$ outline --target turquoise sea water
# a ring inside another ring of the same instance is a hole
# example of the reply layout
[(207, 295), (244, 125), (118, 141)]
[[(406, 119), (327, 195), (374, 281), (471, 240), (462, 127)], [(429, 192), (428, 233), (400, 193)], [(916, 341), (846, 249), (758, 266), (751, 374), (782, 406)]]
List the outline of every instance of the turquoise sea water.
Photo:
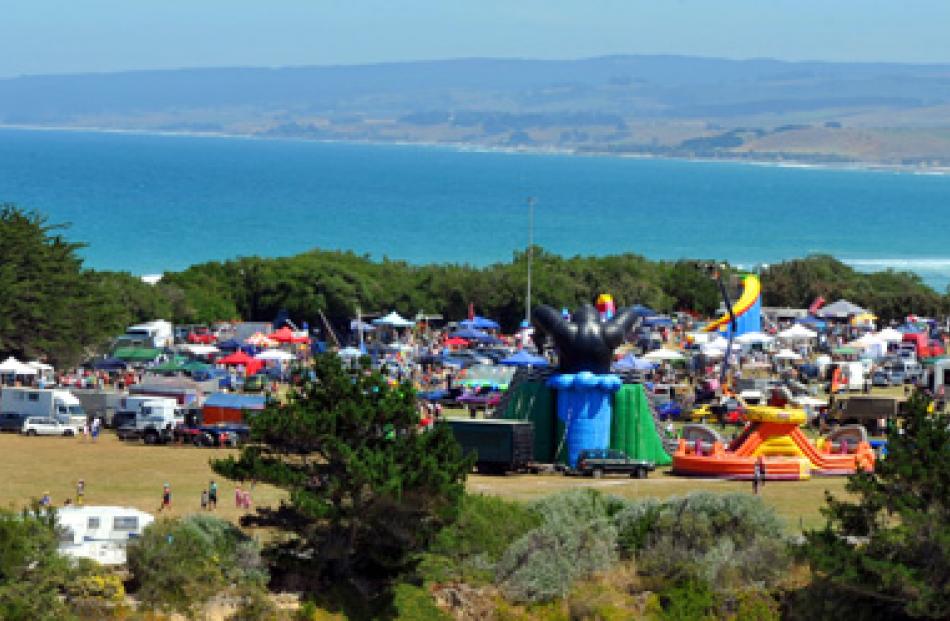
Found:
[(908, 268), (942, 291), (950, 282), (950, 177), (849, 170), (790, 168), (738, 164), (464, 151), (430, 147), (345, 144), (229, 138), (0, 129), (0, 199), (45, 212), (53, 222), (71, 222), (70, 238), (90, 244), (84, 252), (89, 267), (148, 274), (180, 269), (194, 263), (246, 255), (289, 255), (313, 248), (342, 249), (417, 262), (467, 262), (480, 265), (509, 259), (527, 241), (527, 196), (536, 197), (535, 243), (562, 254), (640, 253), (650, 258), (715, 258), (751, 266), (820, 252), (832, 254), (863, 269)]

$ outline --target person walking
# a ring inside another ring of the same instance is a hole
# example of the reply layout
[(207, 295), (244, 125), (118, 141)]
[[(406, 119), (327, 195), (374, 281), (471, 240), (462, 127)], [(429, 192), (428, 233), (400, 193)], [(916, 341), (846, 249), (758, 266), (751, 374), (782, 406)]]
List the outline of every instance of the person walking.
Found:
[(202, 511), (208, 510), (208, 491), (203, 489), (200, 496), (200, 506)]
[(209, 510), (215, 510), (217, 506), (218, 494), (218, 487), (215, 481), (211, 480), (209, 483), (208, 494), (208, 504)]
[(759, 456), (754, 463), (753, 478), (753, 491), (755, 495), (758, 495), (760, 487), (764, 485), (765, 471), (764, 462), (762, 456)]
[(159, 511), (160, 512), (167, 510), (171, 510), (171, 492), (170, 485), (167, 483), (163, 484), (162, 497), (161, 505)]
[(91, 429), (92, 442), (96, 442), (99, 435), (101, 426), (100, 419), (97, 417), (93, 419)]
[(79, 479), (76, 486), (76, 505), (83, 506), (84, 502), (85, 484), (84, 479)]

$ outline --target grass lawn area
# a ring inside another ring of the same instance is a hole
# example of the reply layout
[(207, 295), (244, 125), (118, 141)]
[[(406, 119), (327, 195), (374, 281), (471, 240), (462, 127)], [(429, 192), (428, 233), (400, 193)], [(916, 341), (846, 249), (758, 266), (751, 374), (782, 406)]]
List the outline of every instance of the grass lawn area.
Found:
[[(48, 491), (55, 506), (61, 506), (66, 498), (74, 498), (77, 479), (84, 479), (86, 485), (85, 504), (130, 506), (155, 514), (160, 506), (162, 486), (166, 481), (172, 487), (172, 509), (168, 515), (179, 516), (200, 512), (200, 494), (213, 477), (219, 485), (219, 501), (216, 515), (236, 522), (242, 513), (235, 506), (234, 495), (235, 484), (214, 474), (208, 460), (236, 453), (230, 450), (181, 446), (147, 446), (140, 443), (122, 442), (107, 430), (95, 443), (78, 438), (48, 437), (27, 437), (16, 434), (0, 434), (0, 470), (3, 474), (3, 482), (0, 486), (0, 506), (19, 508)], [(254, 504), (275, 505), (281, 492), (268, 486), (258, 485), (251, 492)]]
[[(216, 515), (236, 522), (241, 515), (234, 503), (234, 483), (215, 476), (208, 460), (236, 453), (234, 451), (186, 446), (148, 446), (120, 441), (107, 431), (97, 442), (57, 437), (26, 437), (15, 434), (0, 434), (0, 472), (5, 473), (0, 489), (0, 505), (19, 509), (48, 490), (55, 506), (62, 506), (64, 499), (74, 497), (76, 481), (81, 477), (86, 483), (85, 504), (127, 505), (155, 514), (160, 504), (162, 484), (167, 482), (172, 485), (173, 507), (169, 515), (180, 516), (200, 511), (200, 493), (213, 477), (219, 484), (219, 505)], [(552, 475), (470, 476), (468, 483), (469, 492), (491, 494), (514, 500), (527, 501), (575, 487), (590, 487), (628, 498), (665, 497), (703, 490), (719, 493), (735, 492), (751, 493), (751, 483), (677, 477), (658, 471), (645, 480), (621, 478), (592, 479)], [(799, 482), (768, 482), (761, 491), (764, 501), (776, 509), (791, 532), (798, 532), (800, 525), (815, 527), (823, 523), (819, 513), (826, 489), (843, 496), (845, 478), (835, 477)], [(275, 505), (282, 496), (282, 491), (259, 484), (251, 491), (255, 505)]]

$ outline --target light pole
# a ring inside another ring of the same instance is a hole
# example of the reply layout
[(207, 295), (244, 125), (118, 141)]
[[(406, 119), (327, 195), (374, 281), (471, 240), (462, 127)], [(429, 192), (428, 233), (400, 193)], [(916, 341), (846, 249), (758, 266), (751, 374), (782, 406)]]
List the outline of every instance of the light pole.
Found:
[(527, 288), (525, 304), (526, 304), (525, 313), (525, 322), (530, 325), (531, 317), (532, 272), (533, 242), (534, 210), (535, 197), (528, 197), (527, 201), (529, 218), (528, 223), (527, 269)]

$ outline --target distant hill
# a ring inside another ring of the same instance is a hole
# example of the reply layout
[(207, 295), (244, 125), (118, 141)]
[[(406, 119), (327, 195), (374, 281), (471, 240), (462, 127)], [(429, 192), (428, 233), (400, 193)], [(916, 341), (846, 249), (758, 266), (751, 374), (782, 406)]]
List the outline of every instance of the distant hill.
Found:
[(8, 125), (52, 125), (211, 132), (353, 140), (416, 141), (492, 146), (553, 148), (592, 152), (821, 161), (863, 161), (903, 165), (950, 166), (950, 66), (873, 63), (786, 62), (766, 59), (734, 60), (672, 56), (614, 56), (579, 60), (470, 59), (349, 66), (277, 68), (220, 68), (69, 75), (26, 76), (0, 80), (0, 123)]

